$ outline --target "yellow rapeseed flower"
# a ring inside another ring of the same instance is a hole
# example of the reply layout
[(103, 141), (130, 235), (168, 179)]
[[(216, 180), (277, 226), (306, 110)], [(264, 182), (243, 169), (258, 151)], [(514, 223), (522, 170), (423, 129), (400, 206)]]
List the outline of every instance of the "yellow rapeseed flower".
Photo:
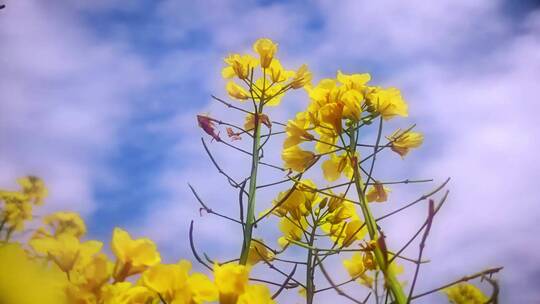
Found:
[(101, 242), (93, 240), (84, 242), (81, 243), (77, 237), (67, 234), (62, 234), (57, 237), (47, 237), (31, 239), (29, 243), (32, 248), (39, 254), (45, 255), (53, 261), (62, 271), (67, 272), (71, 271), (78, 260), (88, 260), (100, 251), (103, 245)]
[(229, 65), (222, 70), (222, 76), (227, 79), (231, 78), (235, 76), (241, 79), (247, 79), (250, 75), (252, 69), (258, 65), (258, 60), (250, 55), (246, 55), (232, 54), (227, 57), (224, 60), (227, 65)]
[(366, 195), (366, 198), (368, 202), (383, 202), (387, 201), (388, 197), (388, 192), (390, 192), (389, 188), (376, 181), (375, 182), (372, 186), (371, 186)]
[(371, 79), (371, 78), (370, 74), (366, 73), (360, 74), (352, 74), (350, 75), (344, 74), (339, 70), (338, 69), (337, 76), (337, 80), (347, 87), (347, 89), (351, 90), (356, 90), (360, 92), (363, 91), (366, 85)]
[(145, 287), (141, 286), (135, 286), (130, 282), (119, 282), (114, 284), (104, 286), (102, 290), (102, 298), (103, 304), (131, 304), (152, 303), (159, 298), (155, 294)]
[(408, 106), (402, 97), (400, 92), (397, 88), (393, 88), (383, 89), (379, 87), (372, 87), (367, 90), (366, 99), (372, 111), (381, 115), (385, 121), (397, 116), (408, 117)]
[(248, 283), (250, 268), (247, 266), (231, 263), (222, 265), (214, 264), (214, 273), (215, 281), (219, 294), (219, 304), (236, 304), (239, 296), (245, 292)]
[(303, 64), (295, 73), (292, 80), (289, 86), (293, 89), (298, 89), (310, 84), (312, 79), (312, 75), (310, 71), (308, 69), (307, 65)]
[(274, 82), (279, 83), (287, 81), (291, 77), (295, 76), (295, 72), (293, 71), (285, 70), (282, 66), (280, 61), (276, 59), (274, 59), (269, 66), (267, 71), (266, 72), (268, 75), (271, 81)]
[(167, 303), (191, 303), (195, 304), (217, 300), (218, 296), (217, 290), (213, 282), (205, 276), (201, 274), (196, 274), (190, 275), (191, 263), (186, 260), (182, 260), (176, 264), (159, 264), (151, 267), (144, 272), (141, 277), (140, 283), (161, 296)]
[(266, 285), (260, 284), (253, 284), (247, 286), (246, 290), (238, 299), (237, 304), (273, 304), (276, 302), (272, 299), (270, 291)]
[(34, 204), (39, 205), (43, 204), (43, 200), (48, 194), (48, 190), (45, 185), (43, 181), (39, 178), (34, 176), (26, 176), (28, 177), (19, 178), (17, 181), (22, 188), (21, 192), (27, 196), (29, 200), (33, 202)]
[(350, 159), (346, 153), (339, 156), (332, 152), (329, 159), (325, 160), (322, 164), (323, 176), (327, 181), (332, 182), (340, 178), (342, 173), (349, 179), (352, 177), (354, 172)]
[(274, 258), (274, 253), (267, 248), (262, 240), (253, 240), (250, 245), (250, 248), (248, 254), (247, 265), (252, 266), (260, 262), (261, 261), (266, 261), (268, 262), (273, 260)]
[(0, 303), (11, 304), (68, 304), (63, 291), (67, 283), (66, 276), (57, 269), (46, 268), (38, 262), (29, 258), (23, 248), (19, 244), (11, 243), (0, 245)]
[(226, 89), (229, 96), (238, 100), (243, 101), (247, 100), (250, 96), (248, 92), (241, 86), (235, 83), (235, 82), (231, 80), (232, 81), (227, 82)]
[(302, 172), (310, 166), (316, 161), (316, 157), (314, 153), (310, 151), (303, 150), (297, 145), (284, 149), (282, 152), (282, 158), (284, 162), (284, 169), (291, 169), (298, 172)]
[(279, 46), (271, 40), (267, 38), (261, 38), (256, 41), (253, 46), (254, 51), (259, 54), (261, 67), (264, 69), (268, 68), (270, 65)]
[(72, 212), (55, 212), (55, 213), (48, 215), (44, 217), (43, 222), (46, 226), (45, 228), (41, 228), (36, 231), (37, 236), (41, 234), (47, 236), (58, 236), (62, 234), (67, 234), (72, 235), (78, 238), (83, 237), (86, 233), (86, 226), (83, 220), (78, 213)]
[(391, 141), (391, 149), (402, 157), (402, 158), (406, 156), (412, 148), (416, 148), (420, 146), (423, 142), (424, 137), (423, 134), (417, 132), (409, 131), (404, 133), (399, 129), (387, 138)]
[(477, 287), (469, 283), (459, 283), (461, 284), (454, 285), (443, 290), (443, 291), (447, 296), (449, 301), (454, 304), (477, 304), (486, 303), (490, 299)]
[(306, 113), (301, 112), (296, 115), (296, 118), (293, 120), (289, 120), (286, 125), (285, 129), (287, 136), (283, 144), (283, 148), (288, 148), (292, 146), (297, 145), (304, 141), (310, 141), (314, 139), (314, 136), (307, 131), (309, 126), (309, 122), (306, 117)]
[(294, 222), (290, 219), (286, 217), (282, 217), (279, 223), (279, 229), (284, 235), (278, 239), (278, 243), (281, 247), (285, 247), (289, 244), (291, 240), (300, 241), (303, 235), (303, 232), (308, 226), (307, 222), (305, 218), (301, 218)]
[(115, 228), (113, 234), (111, 248), (117, 259), (114, 270), (113, 276), (116, 281), (123, 281), (127, 277), (142, 272), (151, 266), (158, 264), (161, 260), (159, 252), (157, 250), (155, 243), (149, 239), (144, 238), (133, 240), (127, 231), (119, 228)]

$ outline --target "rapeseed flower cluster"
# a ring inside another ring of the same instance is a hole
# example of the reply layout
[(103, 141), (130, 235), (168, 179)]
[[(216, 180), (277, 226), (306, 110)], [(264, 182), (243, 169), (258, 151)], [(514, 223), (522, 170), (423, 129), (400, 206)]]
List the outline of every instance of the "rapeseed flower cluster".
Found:
[[(108, 247), (101, 241), (87, 238), (87, 226), (79, 214), (65, 210), (35, 218), (34, 208), (43, 204), (48, 192), (42, 180), (32, 176), (18, 179), (20, 189), (16, 191), (0, 190), (0, 304), (49, 304), (190, 304), (209, 303), (232, 304), (273, 304), (283, 290), (295, 290), (304, 297), (307, 304), (313, 304), (316, 293), (331, 290), (352, 300), (340, 287), (353, 282), (376, 296), (376, 304), (383, 301), (377, 293), (382, 287), (391, 303), (403, 304), (411, 302), (416, 274), (408, 297), (403, 290), (408, 284), (400, 278), (404, 273), (403, 261), (413, 262), (418, 267), (424, 261), (403, 257), (403, 250), (392, 250), (386, 243), (383, 228), (371, 210), (388, 201), (391, 191), (389, 185), (402, 182), (386, 182), (375, 178), (374, 164), (377, 154), (388, 148), (403, 159), (414, 149), (422, 145), (424, 136), (410, 128), (382, 136), (384, 123), (395, 118), (408, 116), (408, 106), (398, 88), (372, 85), (370, 75), (366, 73), (348, 74), (338, 71), (335, 78), (323, 79), (313, 86), (311, 73), (305, 64), (294, 70), (286, 69), (277, 58), (278, 44), (267, 38), (262, 38), (253, 43), (253, 54), (230, 54), (224, 59), (225, 65), (221, 73), (226, 81), (225, 88), (228, 96), (240, 103), (230, 103), (215, 97), (219, 101), (245, 115), (243, 122), (237, 125), (204, 115), (197, 115), (198, 124), (211, 140), (250, 157), (251, 175), (239, 182), (221, 168), (203, 140), (204, 147), (217, 169), (239, 193), (239, 218), (233, 218), (208, 207), (192, 186), (190, 187), (201, 206), (200, 212), (216, 215), (240, 225), (243, 235), (240, 256), (223, 263), (198, 255), (194, 245), (191, 225), (189, 243), (196, 260), (209, 270), (210, 274), (194, 271), (190, 260), (182, 259), (175, 263), (164, 262), (156, 244), (149, 238), (136, 238), (122, 228), (114, 228)], [(308, 101), (305, 108), (285, 123), (274, 121), (268, 107), (278, 107), (287, 92), (304, 88)], [(443, 289), (449, 301), (456, 304), (485, 303), (489, 298), (479, 289), (465, 281)], [(283, 166), (264, 162), (264, 148), (271, 138), (282, 133), (285, 137), (280, 141)], [(258, 222), (274, 216), (280, 233), (276, 241), (277, 247), (257, 236)], [(350, 279), (337, 285), (331, 277), (338, 269), (328, 272), (322, 264), (337, 255)], [(263, 185), (256, 179), (261, 165), (277, 170), (284, 179)], [(291, 183), (270, 202), (255, 199), (260, 188), (281, 185)], [(283, 278), (283, 282), (275, 282), (272, 277), (254, 278), (252, 270), (265, 264)], [(229, 142), (249, 137), (252, 145), (251, 152), (228, 142), (220, 134), (220, 125), (225, 125)], [(299, 260), (281, 256), (295, 246), (303, 249), (305, 253)], [(365, 143), (367, 131), (372, 125), (379, 125), (375, 144)], [(429, 217), (426, 223), (424, 242), (437, 209), (430, 201)], [(315, 276), (322, 273), (330, 285), (321, 288)], [(294, 266), (289, 274), (279, 268), (280, 263)], [(322, 178), (306, 177), (313, 167)], [(295, 274), (304, 271), (302, 280)], [(257, 215), (254, 210), (264, 210)], [(282, 131), (273, 130), (277, 125)]]
[[(31, 208), (37, 201), (41, 205), (47, 191), (42, 180), (35, 177), (19, 178), (19, 184), (24, 185), (21, 191), (2, 191), (2, 213), (4, 226), (0, 232), (6, 232), (0, 246), (0, 303), (13, 304), (33, 304), (37, 303), (50, 304), (141, 304), (160, 303), (179, 304), (218, 303), (223, 304), (246, 303), (274, 303), (266, 285), (248, 283), (250, 266), (239, 265), (235, 263), (215, 264), (213, 269), (214, 279), (204, 273), (191, 272), (191, 262), (183, 259), (174, 264), (164, 264), (154, 242), (147, 238), (134, 239), (128, 232), (120, 228), (114, 228), (111, 241), (112, 258), (104, 253), (103, 242), (95, 240), (85, 240), (86, 226), (83, 220), (76, 212), (56, 212), (43, 217), (38, 228), (28, 230), (33, 234), (26, 240), (18, 238), (12, 239), (13, 234), (8, 232), (30, 223), (32, 217)], [(262, 247), (256, 246), (250, 256), (251, 266), (262, 260), (271, 260), (272, 256)], [(15, 217), (11, 214), (11, 204), (28, 204), (30, 211), (26, 217)], [(17, 222), (9, 221), (16, 218)]]

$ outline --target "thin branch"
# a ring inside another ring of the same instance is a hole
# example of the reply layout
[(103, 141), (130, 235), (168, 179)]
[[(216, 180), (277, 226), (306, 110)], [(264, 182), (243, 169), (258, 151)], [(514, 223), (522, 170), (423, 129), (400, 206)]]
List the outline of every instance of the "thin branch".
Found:
[(196, 198), (202, 207), (201, 209), (206, 211), (207, 213), (216, 215), (217, 216), (224, 218), (228, 220), (239, 224), (244, 225), (244, 223), (228, 216), (224, 215), (214, 211), (205, 204), (199, 196), (195, 189), (189, 184), (188, 185), (189, 187)]
[(193, 227), (194, 221), (192, 220), (190, 224), (189, 236), (190, 246), (193, 254), (197, 261), (201, 264), (207, 268), (212, 271), (214, 269), (207, 264), (206, 264), (198, 254), (196, 250), (194, 245), (193, 232)]
[(497, 273), (503, 269), (505, 267), (494, 267), (496, 268), (491, 268), (477, 273), (472, 275), (466, 276), (452, 282), (420, 294), (412, 296), (410, 299), (412, 300), (431, 294), (460, 283), (469, 281), (474, 279), (480, 277), (491, 275), (495, 273)]
[[(425, 246), (426, 241), (432, 226), (433, 220), (435, 213), (434, 206), (434, 202), (431, 198), (429, 201), (429, 205), (427, 221), (427, 225), (424, 232), (422, 239), (420, 243), (419, 248), (418, 260), (421, 261), (422, 259), (423, 253)], [(414, 288), (416, 284), (419, 272), (420, 266), (419, 262), (416, 266), (414, 275), (413, 279), (409, 293), (407, 303), (410, 303)]]
[(317, 255), (316, 254), (316, 258), (319, 262), (318, 261), (318, 265), (329, 284), (331, 285), (334, 290), (336, 290), (337, 294), (346, 298), (355, 303), (360, 304), (365, 304), (369, 298), (371, 294), (370, 292), (367, 297), (364, 301), (360, 301), (350, 296), (341, 290), (340, 287), (335, 284), (325, 269), (321, 261), (319, 260)]
[(424, 200), (425, 200), (438, 192), (443, 189), (450, 180), (450, 178), (447, 178), (442, 184), (432, 191), (428, 193), (423, 195), (419, 198), (416, 200), (398, 209), (376, 219), (376, 221), (378, 221), (387, 218), (408, 208)]
[(278, 298), (276, 297), (285, 289), (288, 283), (291, 279), (295, 273), (297, 268), (297, 264), (296, 266), (295, 264), (291, 272), (287, 277), (284, 282), (276, 292), (272, 295), (272, 299)]

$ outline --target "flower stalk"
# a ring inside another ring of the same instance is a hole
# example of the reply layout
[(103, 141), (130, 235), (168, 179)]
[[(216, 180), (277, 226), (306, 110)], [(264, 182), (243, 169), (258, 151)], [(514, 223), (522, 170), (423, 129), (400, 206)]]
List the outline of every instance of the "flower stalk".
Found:
[[(349, 138), (349, 147), (353, 165), (353, 176), (354, 182), (360, 201), (360, 205), (364, 218), (365, 224), (367, 228), (370, 239), (377, 242), (381, 236), (379, 234), (376, 221), (368, 205), (368, 202), (365, 191), (365, 186), (362, 180), (358, 162), (356, 157), (357, 135), (358, 130), (354, 126), (350, 129)], [(387, 286), (390, 290), (397, 304), (407, 304), (407, 298), (403, 290), (401, 285), (393, 273), (389, 271), (386, 253), (378, 245), (374, 249), (374, 253), (377, 264), (383, 274)]]

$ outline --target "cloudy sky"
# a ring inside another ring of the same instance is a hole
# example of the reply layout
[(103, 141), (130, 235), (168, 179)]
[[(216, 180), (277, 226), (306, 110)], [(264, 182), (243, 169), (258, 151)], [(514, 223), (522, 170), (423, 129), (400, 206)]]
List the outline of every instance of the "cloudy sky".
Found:
[[(540, 96), (540, 7), (536, 1), (466, 0), (412, 1), (247, 1), (220, 0), (210, 1), (122, 1), (118, 0), (72, 1), (5, 0), (6, 7), (0, 14), (0, 187), (14, 187), (14, 178), (31, 173), (43, 177), (52, 191), (46, 208), (40, 211), (74, 210), (82, 213), (88, 222), (91, 236), (107, 240), (114, 225), (154, 238), (168, 261), (191, 257), (186, 236), (189, 220), (196, 219), (197, 241), (211, 256), (226, 259), (238, 254), (239, 228), (206, 215), (202, 219), (186, 185), (189, 180), (212, 206), (234, 216), (237, 194), (228, 190), (204, 154), (194, 116), (204, 113), (227, 120), (243, 119), (211, 101), (210, 94), (224, 96), (224, 82), (220, 77), (223, 56), (231, 52), (248, 52), (255, 38), (270, 37), (279, 43), (279, 58), (290, 69), (307, 62), (316, 80), (335, 76), (336, 71), (371, 73), (374, 84), (398, 86), (410, 105), (410, 118), (395, 123), (402, 128), (415, 121), (426, 136), (425, 146), (403, 161), (395, 157), (384, 158), (377, 174), (390, 178), (434, 178), (434, 184), (397, 187), (386, 211), (426, 192), (451, 176), (450, 198), (433, 228), (426, 253), (433, 262), (424, 268), (418, 290), (424, 290), (492, 266), (506, 266), (500, 278), (502, 302), (537, 304), (540, 300), (540, 242), (537, 235), (540, 218), (540, 195), (536, 193), (540, 172), (537, 158), (540, 130), (537, 120)], [(400, 245), (425, 217), (426, 208), (421, 206), (385, 223), (392, 244)], [(240, 178), (250, 170), (245, 159), (212, 142), (210, 147), (224, 167)], [(284, 100), (281, 107), (270, 111), (272, 118), (286, 120), (308, 104), (304, 93), (295, 93)], [(261, 205), (267, 204), (281, 188), (261, 194)], [(268, 161), (280, 162), (277, 149), (268, 151)], [(270, 224), (265, 237), (278, 237)], [(273, 172), (261, 173), (269, 181), (277, 179)], [(444, 302), (442, 297), (434, 297), (430, 303)]]

